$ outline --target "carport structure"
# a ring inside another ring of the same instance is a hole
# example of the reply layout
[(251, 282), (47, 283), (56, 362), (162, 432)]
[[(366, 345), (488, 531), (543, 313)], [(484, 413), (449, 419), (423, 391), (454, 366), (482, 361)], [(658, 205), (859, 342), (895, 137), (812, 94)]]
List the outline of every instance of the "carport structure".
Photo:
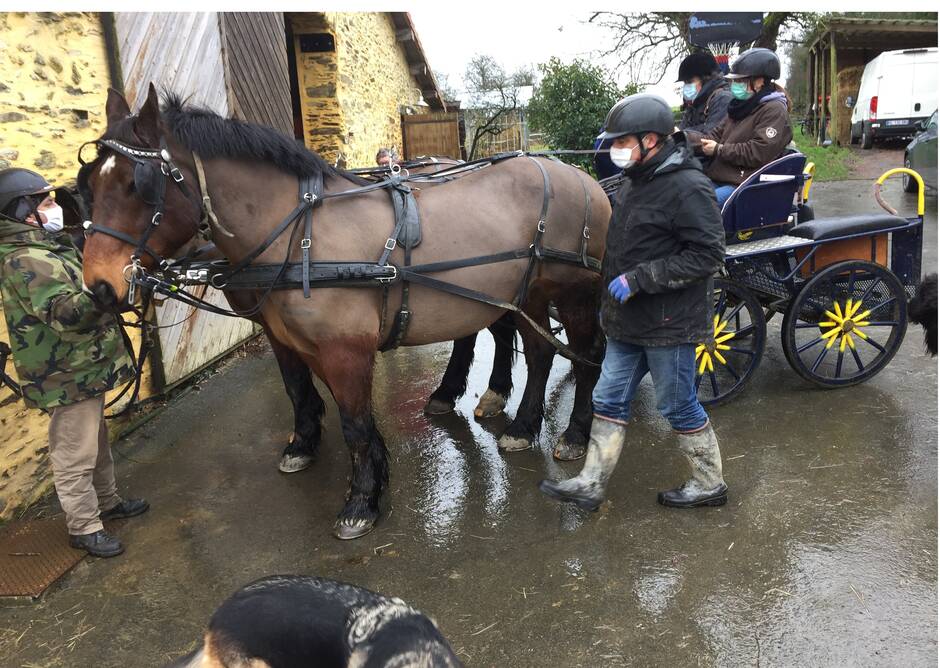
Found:
[(817, 136), (817, 142), (822, 143), (825, 138), (826, 121), (829, 120), (829, 134), (834, 142), (845, 145), (849, 142), (850, 123), (840, 110), (845, 108), (846, 91), (839, 91), (839, 73), (851, 67), (863, 66), (884, 51), (937, 46), (937, 21), (925, 20), (877, 18), (873, 19), (836, 17), (829, 20), (823, 31), (810, 45), (807, 63), (807, 99), (815, 102), (809, 110)]

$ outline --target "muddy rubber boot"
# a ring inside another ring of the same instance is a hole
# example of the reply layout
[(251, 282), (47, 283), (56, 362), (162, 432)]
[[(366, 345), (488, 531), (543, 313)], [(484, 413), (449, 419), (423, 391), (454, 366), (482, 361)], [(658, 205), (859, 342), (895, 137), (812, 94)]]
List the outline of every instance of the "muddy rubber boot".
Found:
[(558, 482), (544, 480), (540, 482), (539, 489), (548, 496), (559, 501), (574, 503), (584, 510), (596, 511), (604, 500), (607, 483), (615, 468), (625, 441), (626, 429), (623, 425), (594, 417), (584, 466), (578, 476)]
[(716, 436), (710, 423), (704, 429), (691, 434), (679, 434), (679, 448), (690, 464), (692, 471), (691, 479), (678, 488), (658, 493), (658, 502), (664, 506), (686, 508), (705, 506), (720, 506), (726, 504), (728, 487), (723, 481), (721, 456)]

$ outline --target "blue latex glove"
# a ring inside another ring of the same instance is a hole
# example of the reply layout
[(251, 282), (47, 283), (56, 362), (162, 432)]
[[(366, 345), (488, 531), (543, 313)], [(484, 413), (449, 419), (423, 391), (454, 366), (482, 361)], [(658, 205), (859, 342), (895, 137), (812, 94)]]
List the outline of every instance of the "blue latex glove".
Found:
[(633, 294), (631, 290), (625, 274), (621, 274), (613, 279), (608, 286), (608, 290), (613, 297), (622, 303), (626, 302)]

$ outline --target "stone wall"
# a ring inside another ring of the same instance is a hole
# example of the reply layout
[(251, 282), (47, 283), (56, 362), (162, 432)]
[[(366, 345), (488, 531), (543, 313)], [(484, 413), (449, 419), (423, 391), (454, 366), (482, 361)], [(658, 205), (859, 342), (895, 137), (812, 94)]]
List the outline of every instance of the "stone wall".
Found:
[[(78, 146), (102, 133), (105, 125), (104, 107), (109, 83), (105, 46), (97, 13), (0, 13), (0, 169), (13, 166), (29, 168), (39, 172), (52, 183), (63, 184), (74, 180), (78, 166), (76, 159)], [(38, 411), (27, 411), (21, 402), (8, 401), (12, 393), (4, 387), (0, 393), (0, 518), (9, 519), (16, 509), (42, 495), (51, 485), (47, 465), (47, 418)], [(6, 326), (0, 309), (0, 340), (7, 340)], [(15, 376), (12, 363), (7, 363), (7, 372)]]
[[(373, 166), (376, 152), (380, 147), (394, 147), (402, 154), (401, 107), (410, 105), (419, 113), (427, 109), (415, 106), (420, 94), (388, 12), (334, 12), (322, 14), (293, 14), (290, 19), (295, 37), (295, 48), (305, 139), (307, 145), (332, 163), (340, 156), (348, 167)], [(300, 53), (299, 34), (328, 32), (334, 36), (336, 50), (331, 53)]]

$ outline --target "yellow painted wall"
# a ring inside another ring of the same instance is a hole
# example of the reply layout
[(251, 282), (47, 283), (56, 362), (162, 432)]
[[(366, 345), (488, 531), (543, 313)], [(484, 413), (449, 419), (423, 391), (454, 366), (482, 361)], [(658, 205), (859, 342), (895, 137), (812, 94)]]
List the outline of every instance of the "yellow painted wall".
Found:
[[(306, 144), (332, 164), (341, 152), (347, 167), (373, 166), (377, 150), (382, 147), (394, 147), (402, 154), (401, 107), (409, 104), (419, 113), (427, 109), (415, 106), (420, 96), (418, 85), (410, 73), (404, 50), (396, 40), (394, 25), (388, 13), (374, 12), (331, 12), (319, 14), (295, 14), (290, 17), (295, 37), (295, 49)], [(336, 50), (332, 53), (301, 53), (298, 34), (328, 32), (334, 35)]]
[[(74, 181), (78, 167), (76, 156), (80, 144), (101, 135), (105, 126), (105, 104), (109, 82), (105, 46), (97, 13), (0, 13), (0, 169), (12, 166), (29, 168), (39, 172), (52, 183), (63, 184)], [(13, 394), (4, 387), (0, 394), (0, 432), (0, 520), (10, 519), (17, 509), (42, 495), (51, 485), (48, 468), (47, 436), (48, 420), (39, 410), (27, 410), (20, 401), (6, 401)], [(8, 341), (5, 323), (0, 307), (0, 340)], [(6, 371), (15, 377), (12, 363), (7, 363)]]

